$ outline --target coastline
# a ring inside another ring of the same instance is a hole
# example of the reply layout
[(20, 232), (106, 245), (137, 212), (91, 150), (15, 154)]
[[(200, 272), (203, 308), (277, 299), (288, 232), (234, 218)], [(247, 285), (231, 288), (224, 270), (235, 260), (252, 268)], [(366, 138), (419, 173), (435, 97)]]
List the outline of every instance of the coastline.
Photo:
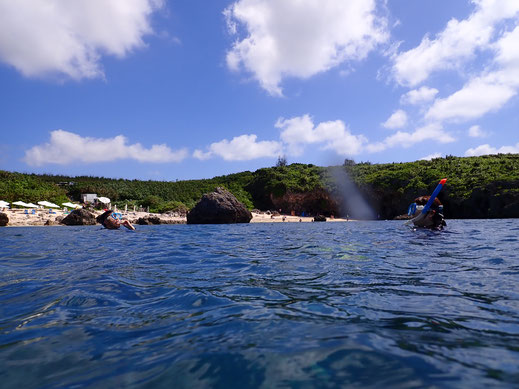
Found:
[[(8, 210), (0, 211), (0, 213), (4, 213), (8, 216), (9, 220), (7, 227), (60, 226), (67, 227), (58, 221), (68, 215), (62, 210), (56, 210), (50, 213), (48, 209), (36, 209), (33, 214), (29, 209), (26, 214), (24, 209), (10, 209)], [(158, 218), (161, 224), (186, 224), (188, 219), (184, 216), (179, 216), (168, 214), (164, 214), (141, 212), (123, 212), (123, 217), (135, 225), (139, 225), (138, 220), (143, 219)], [(252, 212), (253, 219), (249, 223), (254, 223), (313, 222), (313, 217), (305, 217), (286, 215), (274, 215)], [(326, 222), (341, 222), (352, 221), (351, 219), (333, 218), (326, 218)], [(104, 212), (96, 210), (92, 212), (96, 217)]]
[[(313, 217), (308, 217), (294, 216), (281, 214), (276, 216), (263, 213), (256, 213), (252, 212), (253, 217), (250, 223), (268, 223), (291, 222), (313, 222)], [(328, 222), (341, 222), (352, 221), (352, 219), (332, 218), (327, 217), (326, 220)]]

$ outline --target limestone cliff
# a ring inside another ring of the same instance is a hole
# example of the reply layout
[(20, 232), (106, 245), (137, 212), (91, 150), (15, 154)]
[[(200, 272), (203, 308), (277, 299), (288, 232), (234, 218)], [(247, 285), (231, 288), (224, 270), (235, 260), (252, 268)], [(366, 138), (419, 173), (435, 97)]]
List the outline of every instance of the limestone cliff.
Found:
[(275, 196), (272, 192), (270, 195), (271, 207), (275, 210), (279, 210), (283, 213), (289, 214), (293, 211), (297, 215), (301, 215), (303, 212), (308, 215), (312, 215), (323, 214), (327, 216), (340, 214), (339, 204), (325, 189), (315, 189), (311, 191), (301, 193), (287, 192), (281, 196)]

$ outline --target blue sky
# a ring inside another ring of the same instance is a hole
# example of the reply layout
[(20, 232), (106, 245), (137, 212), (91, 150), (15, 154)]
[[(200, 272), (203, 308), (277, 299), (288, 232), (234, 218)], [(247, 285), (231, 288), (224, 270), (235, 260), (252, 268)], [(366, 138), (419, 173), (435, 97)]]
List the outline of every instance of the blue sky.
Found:
[(281, 154), (291, 163), (341, 164), (345, 158), (376, 163), (410, 161), (450, 155), (465, 156), (499, 153), (519, 153), (519, 1), (515, 0), (372, 0), (193, 0), (185, 1), (143, 0), (0, 0), (0, 169), (25, 172), (163, 180), (205, 178), (274, 165)]

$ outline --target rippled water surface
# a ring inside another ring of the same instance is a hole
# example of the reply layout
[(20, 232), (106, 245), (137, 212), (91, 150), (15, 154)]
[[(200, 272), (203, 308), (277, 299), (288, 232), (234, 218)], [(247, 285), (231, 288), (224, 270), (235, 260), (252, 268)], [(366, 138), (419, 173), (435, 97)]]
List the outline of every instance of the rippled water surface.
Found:
[(201, 226), (138, 226), (138, 231), (110, 231), (95, 227), (0, 228), (0, 384), (1, 388), (104, 387), (230, 388), (396, 387), (400, 388), (447, 387), (518, 387), (519, 378), (519, 220), (449, 220), (447, 232), (413, 231), (399, 222), (297, 223)]

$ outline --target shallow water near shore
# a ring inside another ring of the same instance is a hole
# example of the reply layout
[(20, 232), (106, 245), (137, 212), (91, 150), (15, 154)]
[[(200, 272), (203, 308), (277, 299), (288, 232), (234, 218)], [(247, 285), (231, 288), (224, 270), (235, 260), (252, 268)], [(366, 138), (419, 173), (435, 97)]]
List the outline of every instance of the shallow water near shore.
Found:
[(446, 232), (413, 230), (396, 221), (333, 223), (265, 223), (241, 225), (195, 225), (137, 226), (137, 231), (109, 231), (98, 227), (0, 228), (0, 380), (2, 388), (105, 387), (243, 388), (389, 387), (402, 388), (446, 387), (516, 387), (519, 380), (519, 219), (499, 220), (449, 220)]

